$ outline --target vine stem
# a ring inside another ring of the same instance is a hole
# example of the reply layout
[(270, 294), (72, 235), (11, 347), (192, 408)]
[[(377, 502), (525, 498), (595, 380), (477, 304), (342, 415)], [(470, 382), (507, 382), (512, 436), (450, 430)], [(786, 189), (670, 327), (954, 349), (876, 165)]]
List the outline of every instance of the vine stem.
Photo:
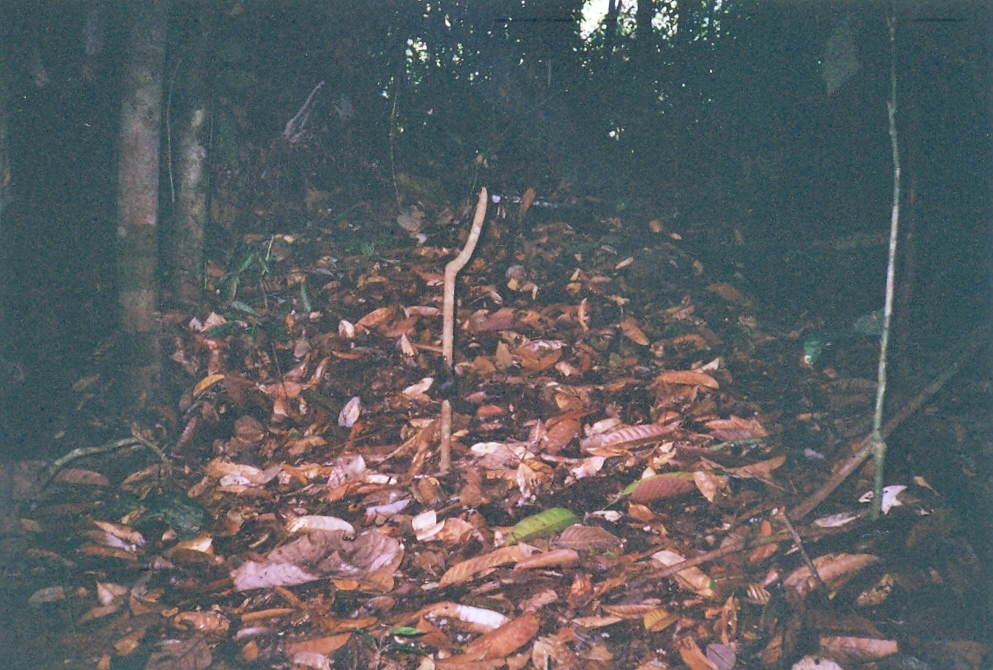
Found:
[(874, 467), (873, 504), (872, 519), (877, 519), (881, 511), (886, 445), (881, 433), (882, 421), (886, 389), (887, 372), (886, 368), (895, 278), (895, 268), (899, 223), (900, 179), (900, 161), (896, 123), (897, 99), (896, 54), (895, 42), (896, 24), (895, 8), (888, 21), (891, 52), (891, 95), (887, 105), (889, 132), (892, 149), (893, 171), (893, 196), (891, 214), (888, 261), (886, 278), (883, 328), (880, 344), (877, 390), (871, 441), (873, 447)]

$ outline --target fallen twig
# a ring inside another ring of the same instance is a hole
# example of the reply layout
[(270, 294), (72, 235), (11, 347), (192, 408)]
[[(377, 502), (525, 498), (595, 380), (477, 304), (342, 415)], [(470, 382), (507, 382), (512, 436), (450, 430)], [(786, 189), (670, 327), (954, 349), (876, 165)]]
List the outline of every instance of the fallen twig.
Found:
[[(487, 190), (484, 186), (480, 192), (469, 236), (464, 247), (457, 257), (446, 265), (444, 279), (443, 324), (442, 346), (444, 361), (449, 370), (453, 365), (455, 305), (455, 282), (457, 274), (468, 262), (477, 244), (485, 217), (488, 195)], [(447, 472), (451, 466), (451, 403), (447, 399), (442, 402), (440, 460), (439, 470), (443, 473)]]

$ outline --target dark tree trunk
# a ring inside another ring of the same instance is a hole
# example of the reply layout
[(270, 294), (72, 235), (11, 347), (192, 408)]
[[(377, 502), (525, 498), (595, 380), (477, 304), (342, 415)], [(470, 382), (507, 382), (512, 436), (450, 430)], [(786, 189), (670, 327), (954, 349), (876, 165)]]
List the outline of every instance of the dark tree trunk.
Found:
[(145, 0), (129, 4), (129, 56), (127, 60), (121, 118), (119, 179), (118, 274), (122, 354), (128, 377), (125, 399), (136, 409), (143, 407), (150, 398), (161, 367), (157, 307), (158, 288), (157, 267), (159, 152), (163, 71), (167, 24), (167, 0)]
[(206, 184), (204, 170), (207, 155), (205, 133), (209, 111), (208, 99), (203, 86), (203, 71), (209, 36), (208, 10), (204, 9), (192, 43), (186, 79), (186, 90), (189, 106), (179, 133), (179, 146), (178, 167), (179, 191), (175, 214), (174, 243), (171, 248), (173, 273), (172, 286), (175, 299), (190, 304), (196, 304), (200, 301), (203, 282), (202, 268), (204, 235), (208, 214)]
[[(9, 113), (10, 91), (12, 77), (9, 65), (9, 45), (5, 38), (0, 44), (0, 248), (9, 249), (12, 242), (8, 230), (8, 210), (11, 199), (11, 175), (9, 129)], [(0, 259), (0, 425), (7, 425), (10, 390), (14, 385), (10, 382), (18, 376), (17, 362), (10, 359), (11, 339), (10, 321), (7, 317), (7, 308), (10, 272), (7, 254), (1, 254)], [(6, 12), (1, 12), (0, 18), (6, 19)], [(4, 33), (3, 38), (9, 37)]]

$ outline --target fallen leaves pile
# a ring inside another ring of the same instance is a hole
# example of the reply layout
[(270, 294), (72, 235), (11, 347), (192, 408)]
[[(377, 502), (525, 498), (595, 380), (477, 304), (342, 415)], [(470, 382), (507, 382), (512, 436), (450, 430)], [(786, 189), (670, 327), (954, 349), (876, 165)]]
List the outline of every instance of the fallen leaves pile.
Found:
[[(861, 517), (865, 479), (838, 491), (814, 522), (789, 525), (782, 516), (827, 478), (830, 459), (847, 453), (843, 439), (826, 455), (785, 438), (786, 426), (800, 426), (811, 441), (831, 432), (830, 408), (776, 406), (777, 389), (812, 383), (818, 373), (798, 369), (795, 339), (762, 330), (748, 298), (731, 284), (718, 282), (656, 222), (644, 233), (632, 223), (604, 217), (582, 234), (553, 214), (514, 233), (513, 219), (492, 218), (474, 259), (459, 277), (454, 376), (441, 362), (441, 270), (460, 248), (465, 232), (447, 209), (434, 225), (420, 223), (418, 243), (401, 236), (390, 248), (347, 250), (341, 240), (360, 224), (328, 220), (299, 235), (248, 236), (240, 252), (207, 268), (213, 311), (163, 315), (172, 336), (168, 374), (184, 396), (157, 428), (137, 431), (129, 451), (77, 460), (60, 471), (38, 506), (20, 519), (31, 539), (24, 572), (51, 584), (32, 593), (30, 606), (65, 613), (64, 667), (133, 667), (191, 669), (214, 667), (381, 668), (572, 668), (901, 667), (924, 657), (935, 667), (976, 667), (986, 650), (969, 631), (938, 637), (931, 606), (959, 607), (980, 578), (939, 497), (922, 480), (893, 493), (891, 513), (874, 527)], [(438, 472), (439, 406), (446, 397), (454, 404), (452, 468)], [(141, 447), (156, 444), (166, 461)]]

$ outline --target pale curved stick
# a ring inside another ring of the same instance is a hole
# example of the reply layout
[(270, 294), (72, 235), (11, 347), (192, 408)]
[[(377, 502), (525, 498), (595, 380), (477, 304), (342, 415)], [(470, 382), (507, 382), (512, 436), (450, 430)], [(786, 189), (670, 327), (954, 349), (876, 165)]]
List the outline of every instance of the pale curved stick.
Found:
[[(487, 188), (483, 187), (480, 192), (469, 236), (464, 247), (457, 257), (446, 265), (444, 277), (443, 324), (442, 346), (444, 361), (450, 370), (453, 365), (455, 302), (455, 281), (457, 274), (468, 262), (477, 244), (485, 217), (488, 198)], [(440, 458), (439, 469), (443, 474), (451, 468), (451, 405), (447, 399), (442, 402)]]
[(453, 364), (453, 340), (454, 336), (455, 284), (456, 275), (468, 262), (478, 241), (485, 216), (488, 196), (485, 186), (480, 192), (471, 229), (465, 246), (456, 258), (451, 261), (446, 265), (444, 275), (443, 325), (442, 348), (445, 362), (450, 368)]

